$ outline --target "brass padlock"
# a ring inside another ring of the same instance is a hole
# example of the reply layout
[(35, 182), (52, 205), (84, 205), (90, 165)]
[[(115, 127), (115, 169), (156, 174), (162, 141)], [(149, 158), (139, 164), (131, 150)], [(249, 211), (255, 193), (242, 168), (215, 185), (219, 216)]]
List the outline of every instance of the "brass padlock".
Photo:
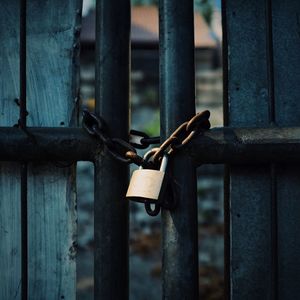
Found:
[[(165, 174), (167, 166), (168, 158), (167, 154), (165, 154), (162, 159), (161, 164), (159, 170), (148, 169), (144, 169), (141, 167), (133, 172), (127, 192), (126, 197), (127, 199), (139, 202), (146, 203), (159, 203), (161, 197), (164, 191), (165, 187), (165, 182), (166, 174)], [(145, 157), (148, 155), (146, 153)]]

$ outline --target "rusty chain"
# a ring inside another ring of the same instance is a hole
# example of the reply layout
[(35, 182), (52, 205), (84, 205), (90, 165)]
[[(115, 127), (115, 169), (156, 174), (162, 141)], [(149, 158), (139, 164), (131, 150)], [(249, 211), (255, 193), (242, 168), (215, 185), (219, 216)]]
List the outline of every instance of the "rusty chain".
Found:
[(188, 121), (183, 123), (157, 148), (152, 149), (151, 161), (149, 160), (144, 160), (144, 158), (138, 155), (136, 149), (145, 149), (151, 145), (160, 143), (160, 137), (150, 137), (145, 133), (135, 130), (130, 131), (131, 136), (135, 136), (139, 138), (139, 143), (133, 142), (127, 142), (118, 138), (111, 138), (109, 135), (108, 128), (104, 120), (94, 113), (84, 110), (83, 115), (82, 126), (89, 134), (98, 138), (103, 142), (111, 156), (120, 162), (129, 164), (131, 163), (148, 168), (156, 168), (165, 153), (171, 155), (186, 146), (197, 134), (202, 133), (210, 128), (210, 124), (209, 120), (210, 114), (208, 110), (198, 113)]
[(117, 138), (111, 138), (108, 133), (108, 128), (105, 122), (102, 118), (91, 112), (84, 110), (83, 115), (82, 125), (85, 130), (92, 136), (99, 138), (103, 142), (111, 156), (118, 161), (129, 164), (129, 163), (133, 163), (139, 166), (143, 164), (144, 161), (142, 157), (138, 155), (135, 148), (129, 143), (121, 139)]
[(198, 113), (188, 121), (181, 124), (161, 145), (152, 158), (156, 165), (166, 152), (170, 155), (186, 146), (197, 134), (202, 133), (210, 128), (210, 121), (209, 123), (210, 112), (208, 110)]

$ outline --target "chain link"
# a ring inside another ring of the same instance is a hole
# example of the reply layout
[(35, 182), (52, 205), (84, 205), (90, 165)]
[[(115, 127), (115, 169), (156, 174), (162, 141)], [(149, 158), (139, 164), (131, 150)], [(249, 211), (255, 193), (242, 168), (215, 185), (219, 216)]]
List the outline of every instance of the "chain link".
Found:
[(84, 109), (83, 114), (83, 118), (82, 123), (83, 127), (89, 134), (98, 138), (103, 142), (111, 156), (115, 159), (123, 163), (134, 163), (139, 165), (143, 162), (143, 158), (137, 155), (136, 149), (129, 143), (121, 139), (117, 138), (112, 138), (108, 135), (108, 131), (107, 126), (102, 118), (99, 117), (95, 114)]
[(180, 125), (170, 136), (170, 137), (163, 142), (159, 148), (153, 149), (153, 154), (150, 160), (146, 160), (142, 157), (138, 155), (136, 149), (145, 149), (151, 145), (160, 143), (160, 137), (149, 137), (146, 133), (135, 130), (130, 130), (131, 138), (135, 137), (139, 138), (139, 143), (131, 141), (130, 143), (118, 138), (111, 138), (109, 135), (107, 126), (102, 118), (91, 112), (84, 110), (83, 113), (83, 127), (89, 134), (98, 138), (104, 143), (111, 156), (117, 160), (124, 163), (133, 163), (137, 165), (149, 168), (153, 168), (158, 166), (160, 161), (165, 153), (170, 155), (186, 146), (196, 135), (202, 133), (210, 128), (210, 121), (209, 123), (210, 112), (207, 110), (197, 114), (189, 120)]
[(158, 151), (153, 155), (153, 160), (155, 164), (158, 164), (166, 151), (170, 155), (174, 154), (174, 152), (179, 150), (183, 148), (198, 134), (202, 133), (210, 128), (210, 121), (209, 123), (210, 112), (207, 110), (197, 114), (188, 121), (185, 122), (180, 125), (160, 147)]
[[(149, 137), (149, 135), (143, 132), (132, 129), (131, 131), (130, 129), (130, 136), (132, 141), (129, 143), (137, 149), (145, 149), (154, 144), (159, 144), (160, 142), (160, 138), (159, 136), (155, 137)], [(139, 143), (133, 142), (136, 138), (136, 137), (139, 138)]]

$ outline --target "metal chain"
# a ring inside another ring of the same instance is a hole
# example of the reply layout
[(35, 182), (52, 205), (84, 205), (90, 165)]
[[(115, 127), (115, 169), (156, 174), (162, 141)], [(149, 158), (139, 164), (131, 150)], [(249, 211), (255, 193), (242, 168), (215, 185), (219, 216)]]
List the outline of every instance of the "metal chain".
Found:
[(171, 134), (169, 138), (165, 140), (153, 156), (152, 158), (155, 164), (159, 164), (158, 163), (165, 153), (168, 153), (168, 155), (172, 155), (175, 152), (185, 147), (197, 134), (202, 133), (210, 128), (210, 121), (209, 123), (210, 112), (208, 110), (198, 113), (188, 121), (184, 122)]
[(138, 155), (135, 148), (129, 143), (121, 139), (117, 138), (111, 138), (108, 134), (108, 130), (107, 126), (102, 118), (91, 112), (84, 110), (83, 115), (82, 126), (89, 134), (98, 138), (103, 142), (111, 156), (115, 159), (123, 163), (133, 163), (139, 166), (144, 162), (143, 158)]
[(159, 144), (160, 142), (160, 136), (154, 137), (148, 137), (150, 136), (145, 133), (137, 130), (132, 129), (131, 131), (130, 129), (130, 135), (133, 139), (133, 137), (137, 137), (140, 138), (139, 143), (131, 142), (129, 143), (137, 149), (145, 149), (154, 144)]
[[(85, 128), (89, 134), (98, 138), (106, 145), (108, 151), (112, 157), (121, 162), (126, 163), (134, 163), (145, 168), (158, 168), (160, 161), (165, 154), (171, 155), (172, 154), (186, 146), (196, 135), (210, 128), (210, 121), (209, 123), (210, 112), (206, 110), (206, 111), (196, 114), (194, 117), (180, 125), (161, 145), (159, 148), (153, 148), (145, 154), (144, 158), (138, 155), (135, 148), (144, 149), (153, 144), (160, 144), (160, 137), (151, 138), (145, 133), (135, 130), (130, 131), (131, 135), (140, 138), (139, 143), (133, 142), (129, 143), (119, 138), (112, 138), (109, 136), (107, 127), (103, 119), (92, 113), (85, 110), (83, 113), (83, 128)], [(145, 202), (145, 210), (150, 216), (154, 216), (158, 215), (162, 207), (169, 209), (176, 207), (176, 194), (173, 187), (171, 187), (172, 193), (171, 201), (163, 202), (154, 204), (153, 208), (149, 202)], [(168, 183), (171, 184), (172, 180)]]
[(196, 135), (210, 128), (210, 121), (209, 123), (210, 112), (207, 110), (197, 114), (189, 120), (180, 125), (170, 136), (170, 137), (163, 142), (159, 148), (154, 148), (151, 161), (145, 159), (137, 154), (136, 148), (139, 149), (145, 149), (151, 145), (160, 143), (160, 137), (149, 137), (146, 133), (135, 130), (130, 131), (131, 136), (134, 136), (140, 138), (139, 143), (131, 142), (130, 143), (118, 138), (111, 138), (109, 135), (107, 126), (102, 118), (91, 112), (84, 110), (83, 113), (83, 119), (82, 123), (83, 127), (89, 134), (98, 138), (104, 143), (112, 157), (121, 162), (126, 163), (133, 163), (139, 166), (154, 168), (154, 165), (157, 166), (165, 153), (172, 154), (186, 146)]

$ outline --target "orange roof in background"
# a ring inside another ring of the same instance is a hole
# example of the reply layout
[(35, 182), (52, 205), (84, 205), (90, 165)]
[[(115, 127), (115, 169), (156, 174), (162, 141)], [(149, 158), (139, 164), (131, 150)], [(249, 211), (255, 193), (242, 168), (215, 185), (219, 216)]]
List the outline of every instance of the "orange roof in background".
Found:
[[(143, 47), (144, 45), (157, 46), (159, 41), (159, 29), (158, 8), (155, 6), (134, 6), (131, 10), (131, 40), (133, 45), (140, 45)], [(211, 34), (211, 31), (201, 15), (198, 13), (194, 13), (195, 35), (195, 48), (214, 48), (218, 45)], [(93, 10), (90, 14), (83, 18), (82, 24), (81, 39), (83, 43), (95, 43), (95, 13)]]
[[(132, 25), (137, 26), (151, 33), (156, 36), (156, 42), (158, 42), (159, 30), (158, 8), (155, 6), (134, 6), (131, 10), (131, 21)], [(216, 47), (216, 41), (212, 38), (209, 27), (203, 18), (198, 12), (194, 14), (195, 38), (195, 48), (209, 48)], [(132, 37), (134, 40), (134, 35)]]
[[(153, 42), (158, 42), (159, 30), (158, 10), (157, 7), (153, 6), (133, 6), (131, 9), (131, 25), (147, 31), (152, 34), (154, 38)], [(133, 30), (132, 32), (132, 37), (134, 41), (135, 37)]]

